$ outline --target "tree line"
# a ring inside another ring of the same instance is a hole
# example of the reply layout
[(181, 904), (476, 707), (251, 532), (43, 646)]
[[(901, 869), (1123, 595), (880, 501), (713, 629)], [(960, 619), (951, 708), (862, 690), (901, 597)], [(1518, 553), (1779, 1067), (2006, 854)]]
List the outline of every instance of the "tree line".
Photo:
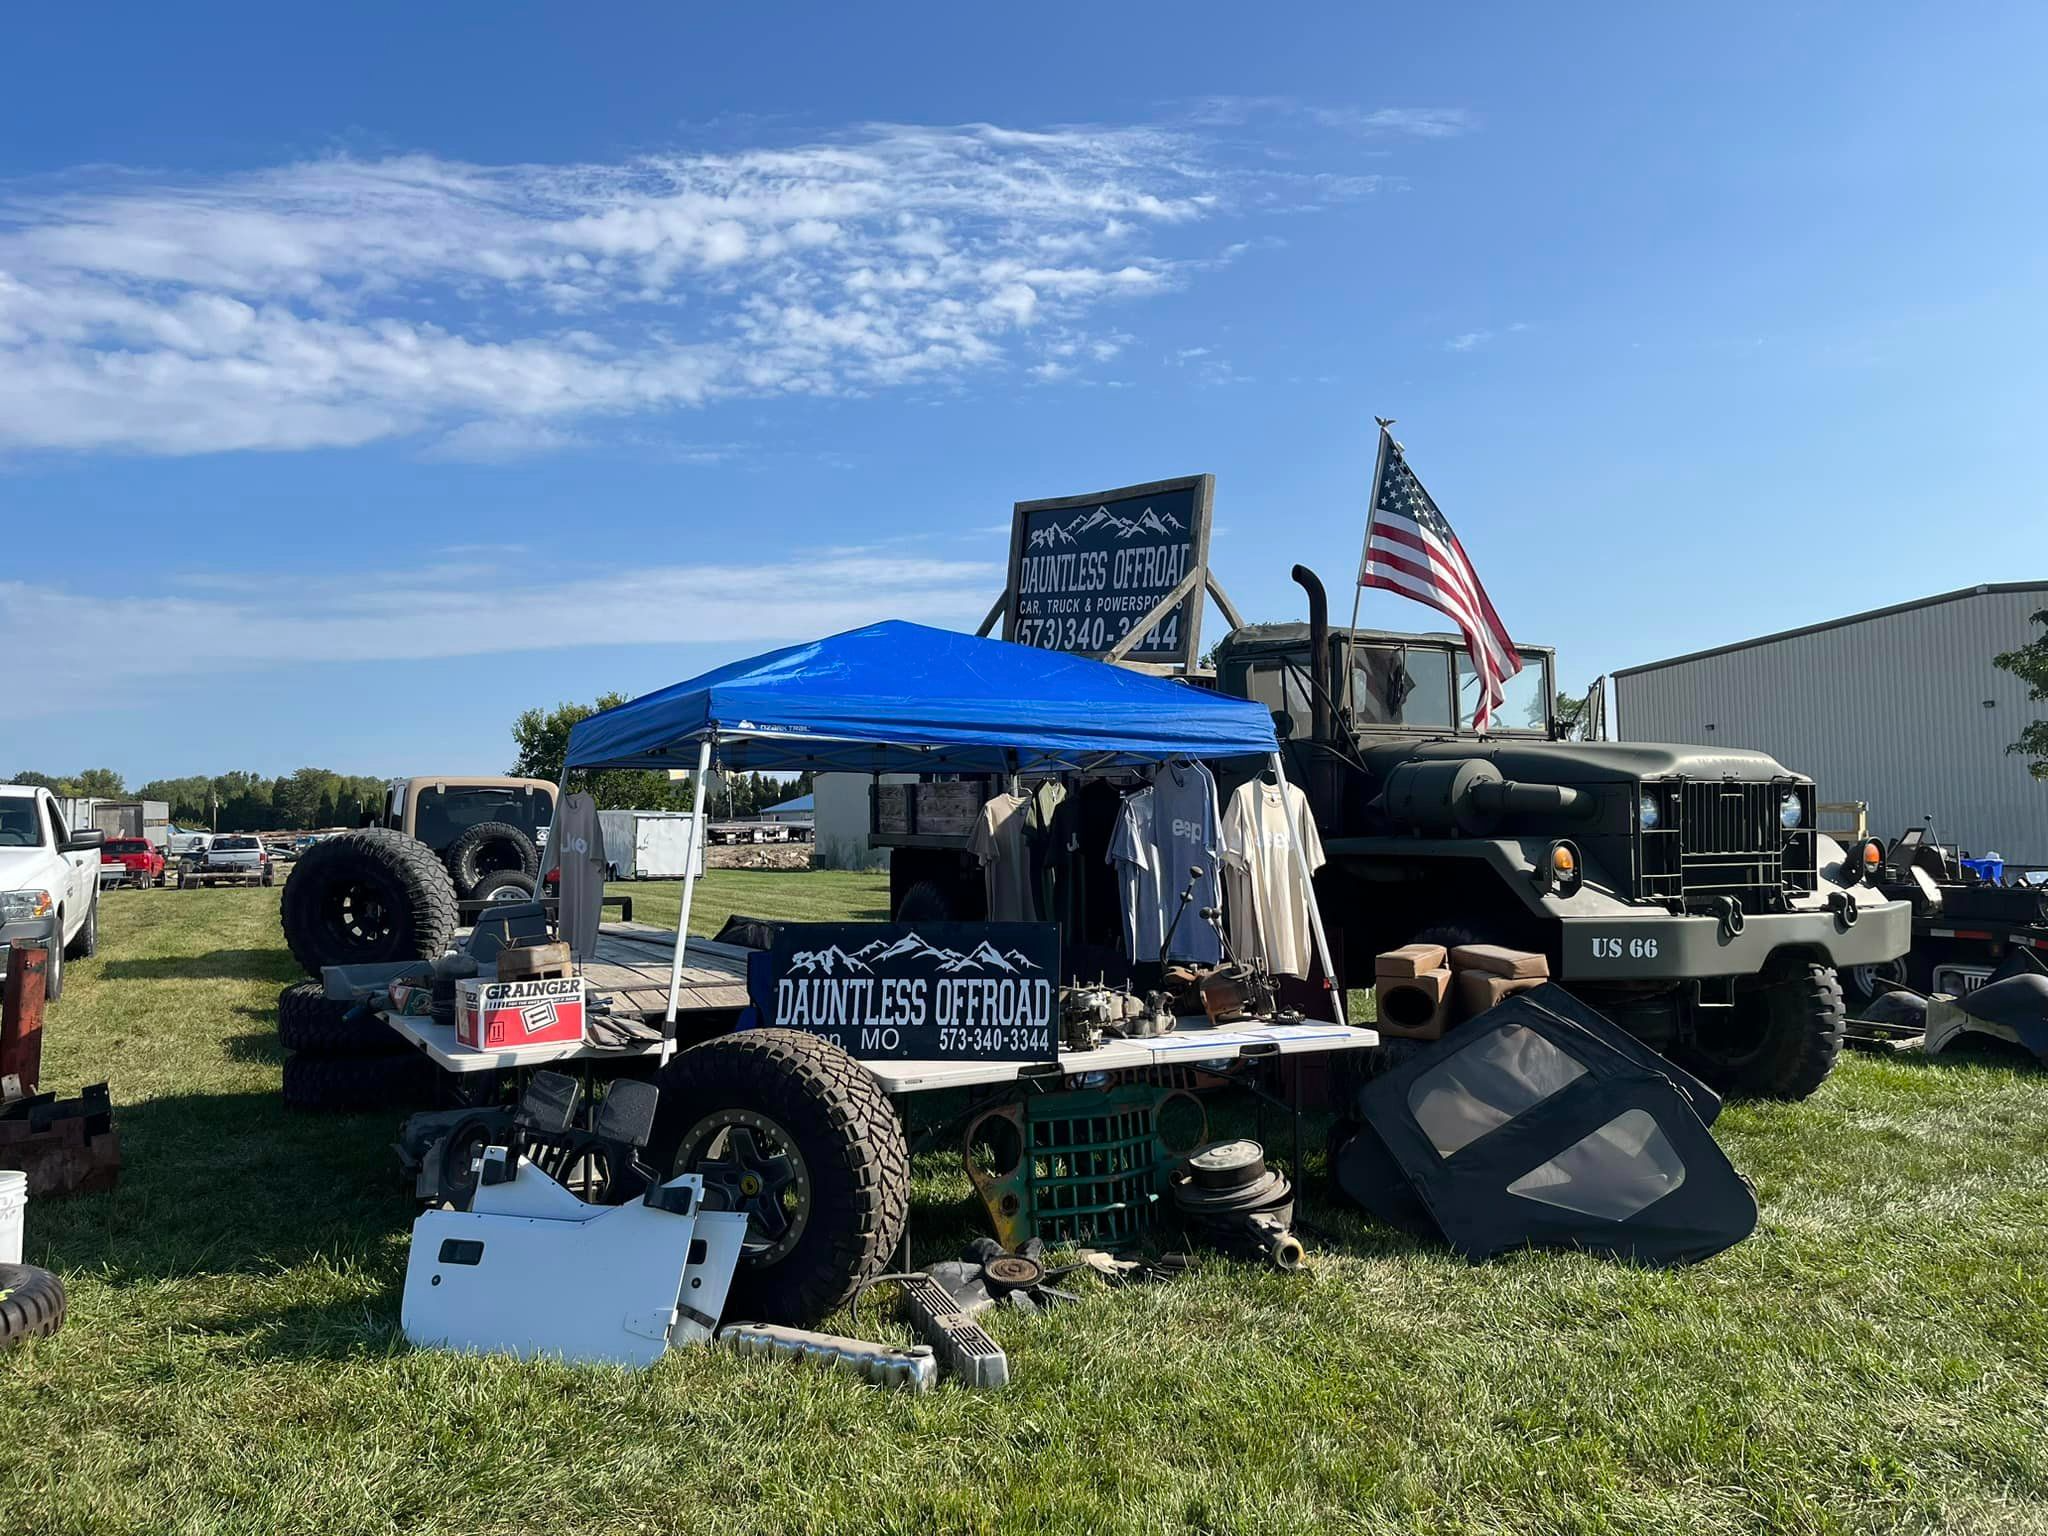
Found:
[[(559, 783), (570, 729), (584, 718), (627, 702), (623, 694), (606, 693), (590, 705), (563, 703), (548, 711), (533, 707), (521, 713), (511, 727), (517, 756), (508, 773)], [(688, 776), (674, 780), (662, 771), (610, 771), (581, 775), (572, 787), (589, 790), (600, 809), (688, 810), (693, 807), (693, 788)], [(747, 818), (774, 805), (812, 792), (813, 774), (807, 771), (791, 776), (750, 773), (715, 774), (707, 814), (719, 818)]]
[(228, 832), (302, 830), (358, 826), (366, 815), (381, 814), (385, 798), (385, 780), (374, 776), (346, 775), (312, 766), (275, 778), (249, 772), (156, 779), (130, 790), (121, 775), (112, 769), (96, 768), (65, 776), (23, 771), (12, 778), (14, 784), (44, 786), (57, 795), (164, 801), (170, 805), (169, 819), (177, 825)]

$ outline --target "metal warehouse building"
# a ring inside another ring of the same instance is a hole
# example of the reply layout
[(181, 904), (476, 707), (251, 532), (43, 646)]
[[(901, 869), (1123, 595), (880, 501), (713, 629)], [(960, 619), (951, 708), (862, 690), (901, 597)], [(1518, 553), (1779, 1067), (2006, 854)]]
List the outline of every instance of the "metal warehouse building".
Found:
[(2021, 647), (2041, 632), (2030, 616), (2048, 608), (2048, 581), (1982, 585), (1623, 670), (1615, 674), (1617, 733), (1624, 740), (1694, 743), (1758, 749), (1816, 780), (1823, 801), (1868, 801), (1872, 833), (1889, 838), (1931, 816), (1939, 839), (2020, 862), (2048, 863), (2048, 784), (2030, 777), (2023, 759), (2005, 750), (2048, 706), (2028, 700), (2025, 683), (1992, 665), (1993, 655)]

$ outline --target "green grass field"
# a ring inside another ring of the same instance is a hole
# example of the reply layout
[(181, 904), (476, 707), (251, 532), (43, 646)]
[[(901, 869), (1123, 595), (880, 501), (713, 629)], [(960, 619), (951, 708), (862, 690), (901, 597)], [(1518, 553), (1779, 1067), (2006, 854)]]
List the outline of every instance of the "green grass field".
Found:
[[(924, 1532), (960, 1530), (1497, 1532), (2048, 1531), (2048, 1076), (1996, 1066), (1850, 1058), (1812, 1102), (1730, 1109), (1723, 1142), (1759, 1186), (1764, 1222), (1754, 1239), (1700, 1267), (1662, 1274), (1552, 1254), (1470, 1266), (1311, 1201), (1314, 1271), (1294, 1278), (1219, 1262), (1172, 1286), (1108, 1293), (1046, 1318), (996, 1320), (1016, 1381), (1004, 1394), (891, 1395), (850, 1381), (688, 1350), (639, 1375), (412, 1353), (397, 1332), (411, 1206), (390, 1149), (396, 1117), (306, 1118), (281, 1107), (273, 998), (295, 973), (277, 938), (274, 890), (116, 892), (105, 900), (101, 958), (74, 966), (47, 1033), (46, 1086), (112, 1079), (127, 1166), (116, 1194), (31, 1207), (28, 1257), (63, 1272), (72, 1313), (59, 1337), (0, 1358), (0, 1532)], [(883, 886), (871, 876), (718, 871), (704, 881), (692, 927), (710, 933), (731, 909), (793, 917), (876, 915)], [(916, 1231), (957, 1231), (969, 1191), (956, 1163), (936, 1154), (918, 1167)], [(641, 917), (673, 920), (673, 895), (636, 887)]]

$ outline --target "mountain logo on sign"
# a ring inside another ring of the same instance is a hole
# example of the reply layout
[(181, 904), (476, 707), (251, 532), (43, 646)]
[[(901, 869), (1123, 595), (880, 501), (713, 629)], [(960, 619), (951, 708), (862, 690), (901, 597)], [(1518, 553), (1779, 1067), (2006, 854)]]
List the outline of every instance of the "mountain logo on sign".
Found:
[(1110, 512), (1106, 506), (1098, 506), (1090, 512), (1079, 514), (1063, 523), (1050, 523), (1032, 532), (1028, 541), (1030, 549), (1043, 549), (1078, 543), (1078, 535), (1106, 527), (1120, 540), (1142, 537), (1169, 537), (1185, 532), (1185, 524), (1172, 513), (1160, 513), (1148, 506), (1138, 516), (1126, 518)]
[(926, 965), (942, 974), (994, 972), (1013, 975), (1039, 968), (1017, 949), (1005, 953), (985, 939), (966, 953), (930, 943), (913, 931), (896, 940), (876, 939), (850, 953), (836, 945), (796, 952), (790, 959), (790, 973), (811, 976), (872, 974), (876, 964), (891, 963), (903, 966)]

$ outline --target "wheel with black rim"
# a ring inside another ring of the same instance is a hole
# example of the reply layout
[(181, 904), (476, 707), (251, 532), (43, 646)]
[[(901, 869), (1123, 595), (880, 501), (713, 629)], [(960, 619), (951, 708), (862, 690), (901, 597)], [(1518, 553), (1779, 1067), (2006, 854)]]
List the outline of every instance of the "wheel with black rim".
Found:
[(434, 853), (417, 840), (391, 829), (372, 828), (324, 839), (295, 864), (286, 881), (280, 902), (280, 920), (289, 949), (309, 975), (318, 976), (324, 966), (436, 958), (448, 948), (458, 924), (454, 885)]
[(1844, 1012), (1842, 987), (1832, 967), (1792, 959), (1771, 962), (1760, 975), (1737, 981), (1730, 1017), (1699, 1025), (1694, 1041), (1679, 1055), (1680, 1062), (1723, 1096), (1800, 1101), (1816, 1091), (1832, 1070), (1842, 1047)]
[(902, 1236), (908, 1212), (909, 1158), (899, 1120), (873, 1076), (831, 1041), (798, 1031), (757, 1028), (718, 1038), (679, 1054), (664, 1072), (649, 1161), (668, 1176), (688, 1172), (704, 1178), (707, 1208), (744, 1211), (750, 1220), (727, 1312), (751, 1320), (812, 1327), (847, 1301), (861, 1281), (883, 1270)]

